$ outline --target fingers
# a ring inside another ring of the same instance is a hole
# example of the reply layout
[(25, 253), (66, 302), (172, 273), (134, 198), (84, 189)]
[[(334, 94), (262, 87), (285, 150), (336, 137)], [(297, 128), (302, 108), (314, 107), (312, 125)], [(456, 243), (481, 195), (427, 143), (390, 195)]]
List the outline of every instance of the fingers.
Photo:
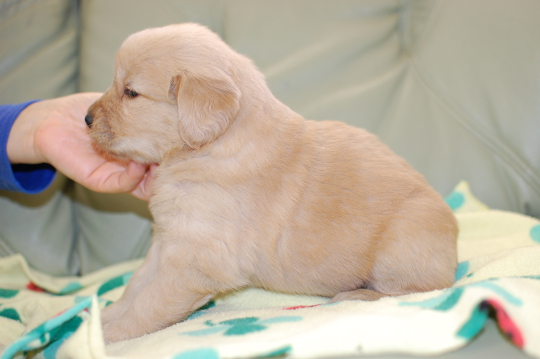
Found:
[[(136, 190), (141, 187), (141, 183), (144, 183), (146, 179), (146, 175), (148, 171), (148, 166), (142, 165), (132, 161), (126, 164), (125, 170), (119, 173), (118, 182), (118, 189), (112, 188), (111, 189), (112, 192), (132, 192)], [(111, 177), (111, 183), (115, 183), (114, 182)]]
[(105, 193), (130, 193), (136, 197), (145, 200), (149, 200), (151, 192), (151, 186), (154, 176), (153, 171), (151, 166), (142, 165), (134, 162), (124, 163), (113, 161), (105, 161), (97, 166), (89, 175), (79, 179), (78, 176), (71, 176), (71, 178), (93, 191)]
[(116, 193), (125, 192), (129, 193), (135, 197), (147, 201), (150, 199), (152, 192), (152, 187), (155, 177), (155, 172), (158, 166), (157, 163), (149, 166), (140, 164), (133, 162), (129, 162), (123, 171), (111, 175), (103, 184), (101, 191)]
[(135, 189), (130, 193), (134, 196), (140, 199), (147, 201), (149, 200), (152, 193), (152, 185), (154, 181), (155, 177), (155, 172), (158, 166), (157, 164), (151, 164), (147, 169), (144, 176)]

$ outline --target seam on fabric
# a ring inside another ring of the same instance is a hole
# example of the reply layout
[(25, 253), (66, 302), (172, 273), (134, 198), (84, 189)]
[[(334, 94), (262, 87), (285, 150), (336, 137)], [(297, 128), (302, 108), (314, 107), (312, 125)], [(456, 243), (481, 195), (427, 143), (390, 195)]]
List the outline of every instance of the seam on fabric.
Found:
[(511, 169), (529, 185), (537, 195), (540, 195), (540, 180), (532, 167), (520, 158), (513, 150), (497, 137), (492, 135), (479, 124), (474, 124), (466, 120), (467, 116), (460, 114), (439, 91), (437, 91), (435, 86), (430, 85), (429, 74), (422, 72), (419, 68), (417, 61), (411, 61), (411, 69), (419, 80), (420, 83), (435, 100), (450, 113), (455, 122), (481, 142), (509, 168)]
[(65, 196), (69, 202), (70, 210), (71, 222), (73, 225), (73, 231), (71, 235), (71, 239), (69, 255), (67, 265), (67, 269), (70, 275), (83, 275), (82, 270), (84, 264), (82, 256), (80, 252), (80, 244), (82, 240), (80, 210), (79, 212), (78, 206), (82, 205), (76, 200), (76, 188), (77, 184), (71, 179), (67, 178), (66, 182), (60, 192)]
[(36, 3), (43, 3), (46, 1), (40, 0), (8, 0), (0, 3), (0, 22), (6, 21), (31, 7)]
[[(435, 24), (434, 20), (442, 7), (442, 0), (400, 0), (402, 7), (400, 13), (400, 18), (399, 23), (400, 25), (402, 45), (406, 54), (410, 56), (417, 52), (419, 47), (428, 40), (429, 35), (433, 32), (431, 30)], [(429, 4), (430, 8), (427, 15), (425, 17), (425, 25), (422, 30), (417, 34), (416, 39), (413, 33), (413, 23), (412, 18), (415, 12), (412, 4), (413, 2), (418, 3), (423, 2), (424, 4)]]
[[(517, 154), (502, 141), (490, 134), (480, 125), (469, 122), (465, 120), (466, 117), (459, 113), (443, 95), (436, 88), (430, 80), (431, 76), (420, 69), (421, 60), (413, 54), (418, 52), (420, 47), (428, 41), (433, 28), (437, 22), (438, 14), (442, 11), (445, 1), (443, 0), (437, 2), (430, 11), (426, 25), (416, 41), (410, 43), (410, 68), (419, 80), (420, 83), (434, 99), (450, 113), (455, 122), (481, 142), (508, 167), (511, 169), (529, 185), (537, 195), (540, 195), (540, 175), (534, 171), (532, 167), (521, 159)], [(408, 18), (407, 23), (410, 28), (411, 21)], [(406, 15), (411, 16), (412, 10)]]
[(2, 238), (0, 235), (0, 257), (5, 257), (10, 256), (16, 254)]

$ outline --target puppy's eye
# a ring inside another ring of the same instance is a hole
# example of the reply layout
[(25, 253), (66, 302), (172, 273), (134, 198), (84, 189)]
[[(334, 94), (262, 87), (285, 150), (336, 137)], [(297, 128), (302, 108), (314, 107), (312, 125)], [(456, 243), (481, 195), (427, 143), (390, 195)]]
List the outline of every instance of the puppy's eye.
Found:
[(124, 94), (130, 98), (134, 98), (140, 95), (135, 91), (125, 87)]

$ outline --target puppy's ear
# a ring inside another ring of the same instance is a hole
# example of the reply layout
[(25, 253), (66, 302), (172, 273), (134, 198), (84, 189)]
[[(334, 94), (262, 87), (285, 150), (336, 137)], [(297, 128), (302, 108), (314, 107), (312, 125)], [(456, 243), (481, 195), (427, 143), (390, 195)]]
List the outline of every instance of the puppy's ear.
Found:
[(179, 119), (178, 126), (181, 136), (188, 146), (194, 149), (199, 149), (204, 145), (211, 142), (224, 133), (238, 112), (239, 108), (240, 91), (229, 76), (224, 74), (218, 78), (211, 78), (192, 76), (188, 74), (183, 74), (172, 79), (170, 89), (170, 95), (175, 97), (177, 102)]

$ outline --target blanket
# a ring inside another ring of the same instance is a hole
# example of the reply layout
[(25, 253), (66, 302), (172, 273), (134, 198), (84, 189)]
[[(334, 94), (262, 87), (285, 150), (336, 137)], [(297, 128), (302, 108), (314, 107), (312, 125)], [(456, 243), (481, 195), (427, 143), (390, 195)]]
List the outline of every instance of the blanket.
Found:
[(215, 298), (184, 321), (158, 332), (136, 339), (105, 346), (101, 335), (100, 310), (119, 298), (133, 271), (141, 264), (140, 260), (119, 264), (82, 277), (55, 278), (30, 268), (22, 257), (17, 255), (0, 260), (0, 349), (2, 359), (18, 358), (26, 356), (36, 358), (166, 358), (175, 359), (260, 358), (282, 356), (293, 358), (307, 358), (389, 353), (433, 355), (455, 350), (465, 345), (480, 332), (489, 318), (493, 318), (512, 343), (531, 356), (540, 358), (540, 220), (519, 214), (489, 209), (474, 197), (466, 183), (462, 183), (445, 199), (455, 212), (460, 228), (458, 243), (459, 262), (455, 283), (451, 288), (396, 297), (386, 297), (374, 302), (354, 301), (327, 303), (329, 298), (280, 294), (252, 288), (226, 294)]

